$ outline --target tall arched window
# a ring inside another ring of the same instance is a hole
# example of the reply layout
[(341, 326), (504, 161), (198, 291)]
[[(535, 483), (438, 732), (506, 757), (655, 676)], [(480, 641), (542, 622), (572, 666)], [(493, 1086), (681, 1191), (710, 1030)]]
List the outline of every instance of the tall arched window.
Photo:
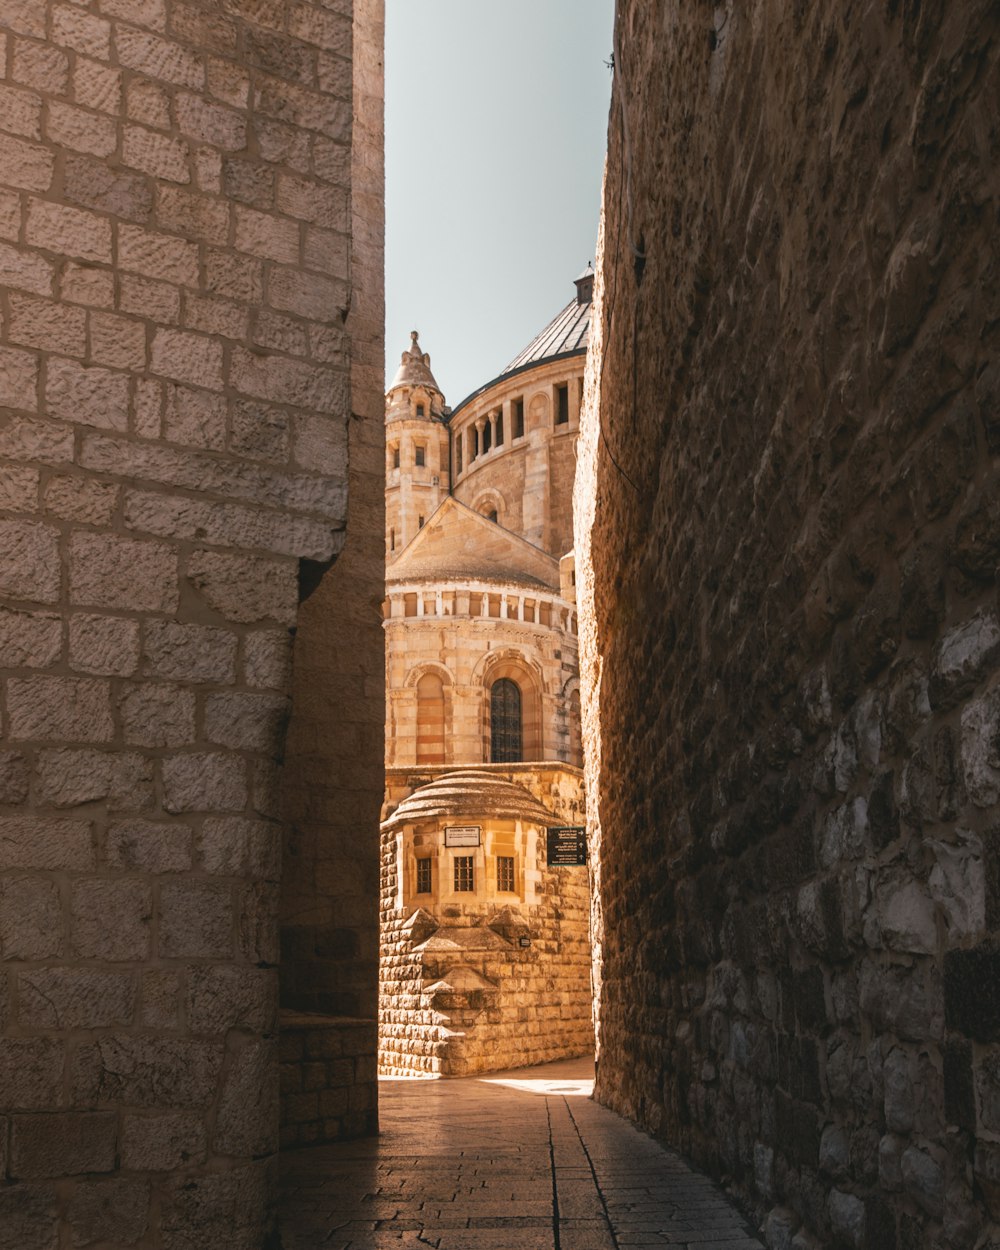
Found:
[(417, 681), (417, 731), (416, 764), (440, 764), (445, 762), (445, 715), (443, 682), (436, 673), (426, 673)]
[(490, 737), (491, 763), (521, 762), (523, 756), (522, 731), (522, 704), (520, 687), (513, 681), (507, 678), (501, 678), (493, 683), (490, 694)]

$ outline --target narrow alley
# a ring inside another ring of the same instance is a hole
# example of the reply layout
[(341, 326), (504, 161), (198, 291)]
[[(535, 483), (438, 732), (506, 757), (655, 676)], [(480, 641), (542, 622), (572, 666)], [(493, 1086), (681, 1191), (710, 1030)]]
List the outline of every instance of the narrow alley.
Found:
[(438, 1250), (615, 1250), (619, 1247), (652, 1246), (690, 1247), (694, 1250), (759, 1250), (762, 1244), (716, 1186), (687, 1167), (681, 1159), (590, 1098), (592, 1066), (588, 1060), (569, 1060), (516, 1071), (442, 1081), (392, 1080), (380, 1083), (381, 1136), (284, 1154), (282, 1250), (382, 1250), (389, 1247), (434, 1247)]

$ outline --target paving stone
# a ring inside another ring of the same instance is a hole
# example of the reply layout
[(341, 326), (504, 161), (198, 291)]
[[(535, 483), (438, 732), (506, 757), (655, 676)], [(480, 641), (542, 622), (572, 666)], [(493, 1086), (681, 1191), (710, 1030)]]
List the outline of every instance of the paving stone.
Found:
[(570, 1060), (505, 1074), (445, 1080), (384, 1080), (380, 1087), (380, 1138), (283, 1153), (282, 1237), (287, 1250), (377, 1250), (391, 1246), (430, 1246), (440, 1250), (593, 1250), (619, 1250), (626, 1246), (689, 1246), (693, 1250), (763, 1250), (742, 1217), (713, 1183), (691, 1171), (683, 1160), (590, 1099), (592, 1065), (586, 1060)]

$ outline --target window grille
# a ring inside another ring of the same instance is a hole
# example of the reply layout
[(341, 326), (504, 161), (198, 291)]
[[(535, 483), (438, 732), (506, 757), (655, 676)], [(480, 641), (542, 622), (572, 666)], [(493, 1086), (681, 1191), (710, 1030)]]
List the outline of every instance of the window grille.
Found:
[(502, 677), (493, 684), (490, 695), (491, 725), (491, 763), (518, 762), (522, 761), (522, 721), (521, 692), (515, 681)]
[(474, 856), (456, 856), (454, 860), (454, 892), (474, 892)]
[(497, 872), (497, 891), (502, 892), (515, 892), (514, 858), (510, 856), (496, 856)]
[(421, 858), (416, 861), (416, 893), (421, 894), (432, 893), (431, 874), (431, 858)]

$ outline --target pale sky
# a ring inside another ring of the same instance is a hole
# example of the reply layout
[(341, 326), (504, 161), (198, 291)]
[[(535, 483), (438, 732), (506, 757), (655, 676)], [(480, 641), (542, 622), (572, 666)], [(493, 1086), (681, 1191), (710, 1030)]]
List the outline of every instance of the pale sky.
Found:
[(391, 381), (412, 329), (418, 329), (437, 381), (451, 406), (497, 374), (576, 293), (572, 281), (595, 256), (611, 79), (613, 0), (386, 0), (387, 381)]

